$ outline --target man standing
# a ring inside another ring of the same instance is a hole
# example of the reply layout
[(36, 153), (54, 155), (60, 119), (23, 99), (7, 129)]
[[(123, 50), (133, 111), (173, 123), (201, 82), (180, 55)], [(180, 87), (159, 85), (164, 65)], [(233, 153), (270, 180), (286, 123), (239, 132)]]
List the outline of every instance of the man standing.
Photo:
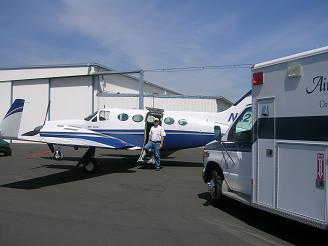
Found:
[(160, 119), (156, 118), (154, 120), (154, 125), (155, 126), (151, 127), (149, 134), (149, 141), (144, 147), (144, 149), (148, 150), (153, 152), (155, 156), (156, 170), (157, 171), (161, 170), (160, 169), (160, 150), (163, 146), (164, 138), (166, 135), (166, 134), (163, 127), (159, 125), (159, 120)]

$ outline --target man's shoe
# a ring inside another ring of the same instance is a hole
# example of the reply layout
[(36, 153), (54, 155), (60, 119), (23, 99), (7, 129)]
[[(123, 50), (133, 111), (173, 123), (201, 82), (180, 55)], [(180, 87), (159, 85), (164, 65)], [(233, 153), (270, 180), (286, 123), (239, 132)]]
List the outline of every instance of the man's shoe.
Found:
[(161, 168), (160, 167), (156, 167), (155, 171), (156, 169), (156, 171), (160, 171)]
[(155, 164), (155, 157), (154, 156), (150, 158), (147, 160), (148, 165), (149, 164)]

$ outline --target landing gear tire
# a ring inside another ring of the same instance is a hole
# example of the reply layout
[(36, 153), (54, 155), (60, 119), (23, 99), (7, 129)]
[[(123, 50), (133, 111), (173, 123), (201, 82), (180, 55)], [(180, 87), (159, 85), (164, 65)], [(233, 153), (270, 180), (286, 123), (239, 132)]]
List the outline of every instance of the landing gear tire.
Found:
[(83, 164), (83, 168), (86, 173), (92, 173), (96, 172), (97, 168), (97, 161), (94, 159), (90, 159), (88, 162), (84, 163)]
[(63, 155), (61, 151), (60, 150), (56, 150), (54, 153), (54, 159), (57, 160), (62, 160), (63, 159)]
[(218, 206), (222, 205), (223, 200), (222, 191), (222, 185), (223, 181), (219, 174), (217, 170), (212, 170), (211, 173), (211, 178), (209, 182), (208, 183), (208, 188), (210, 195), (210, 201), (214, 206)]

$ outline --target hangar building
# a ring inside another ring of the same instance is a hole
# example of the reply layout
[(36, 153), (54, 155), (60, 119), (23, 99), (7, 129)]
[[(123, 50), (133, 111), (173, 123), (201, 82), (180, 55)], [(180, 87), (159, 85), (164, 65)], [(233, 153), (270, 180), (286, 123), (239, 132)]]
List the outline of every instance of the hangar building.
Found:
[[(113, 70), (99, 64), (89, 64), (59, 65), (0, 68), (0, 119), (2, 119), (12, 102), (17, 98), (22, 98), (26, 100), (22, 122), (21, 131), (26, 132), (41, 124), (44, 120), (47, 109), (48, 102), (51, 101), (49, 113), (47, 117), (48, 120), (65, 119), (81, 119), (99, 109), (104, 107), (139, 108), (139, 78), (126, 74), (104, 74)], [(232, 102), (222, 97), (187, 96), (144, 80), (144, 106), (162, 108), (168, 110), (214, 112), (221, 111), (231, 106)]]

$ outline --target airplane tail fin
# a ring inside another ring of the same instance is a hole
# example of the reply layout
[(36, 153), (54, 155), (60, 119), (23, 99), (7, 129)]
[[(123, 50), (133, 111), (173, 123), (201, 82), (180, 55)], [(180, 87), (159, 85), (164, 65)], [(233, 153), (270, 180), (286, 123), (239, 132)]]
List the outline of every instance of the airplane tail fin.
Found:
[(2, 138), (9, 139), (17, 139), (18, 137), (21, 121), (24, 106), (25, 100), (23, 99), (16, 99), (11, 106), (1, 123), (0, 128), (0, 135)]

